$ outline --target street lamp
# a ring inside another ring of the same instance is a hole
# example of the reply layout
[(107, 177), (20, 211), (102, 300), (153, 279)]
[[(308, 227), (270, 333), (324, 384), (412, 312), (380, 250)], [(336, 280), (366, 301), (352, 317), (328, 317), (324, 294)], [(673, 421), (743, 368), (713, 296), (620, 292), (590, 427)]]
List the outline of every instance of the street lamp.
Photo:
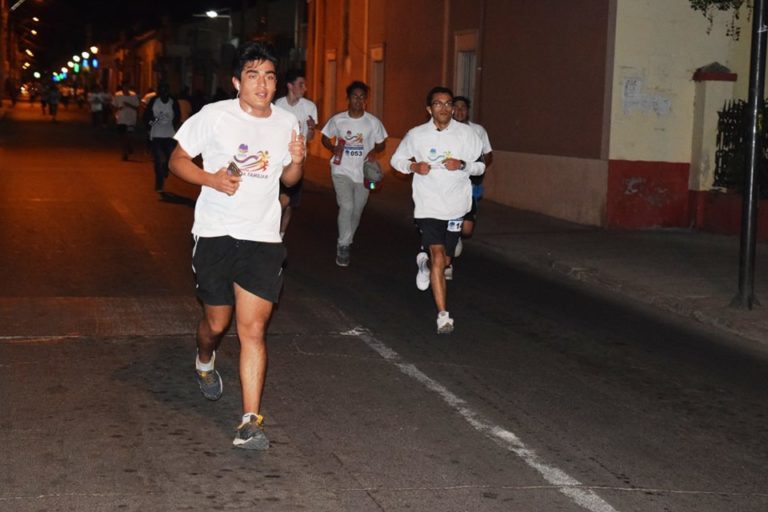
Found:
[(227, 19), (227, 26), (228, 30), (227, 35), (227, 42), (230, 44), (234, 44), (232, 38), (232, 22), (231, 15), (227, 14), (222, 14), (215, 10), (209, 10), (202, 14), (195, 14), (194, 17), (207, 17), (211, 19), (222, 18)]

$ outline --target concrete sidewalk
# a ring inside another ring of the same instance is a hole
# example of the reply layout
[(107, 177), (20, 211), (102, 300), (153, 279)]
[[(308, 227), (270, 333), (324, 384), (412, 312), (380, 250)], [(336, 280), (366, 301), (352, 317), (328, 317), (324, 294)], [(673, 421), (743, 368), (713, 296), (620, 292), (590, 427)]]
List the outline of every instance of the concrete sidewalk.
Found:
[[(482, 200), (474, 237), (465, 243), (465, 250), (472, 251), (481, 248), (516, 264), (553, 272), (697, 321), (757, 343), (760, 348), (768, 348), (768, 309), (757, 305), (753, 310), (740, 310), (729, 306), (738, 291), (739, 240), (737, 236), (723, 236), (688, 230), (664, 229), (637, 231), (612, 231), (580, 225)], [(382, 189), (370, 195), (369, 206), (397, 217), (413, 217), (409, 178), (386, 171)], [(757, 250), (755, 281), (755, 295), (768, 304), (768, 245), (760, 243)], [(326, 161), (312, 157), (307, 168), (306, 177), (310, 182), (323, 187), (332, 187)], [(500, 168), (490, 172), (503, 172)]]

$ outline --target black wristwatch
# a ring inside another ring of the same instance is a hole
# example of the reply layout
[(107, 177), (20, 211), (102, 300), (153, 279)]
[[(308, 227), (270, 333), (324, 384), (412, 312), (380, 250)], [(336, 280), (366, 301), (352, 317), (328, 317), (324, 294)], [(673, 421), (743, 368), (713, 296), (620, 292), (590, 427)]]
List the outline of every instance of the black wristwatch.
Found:
[(460, 163), (459, 170), (465, 170), (466, 168), (466, 162), (462, 160), (460, 160)]

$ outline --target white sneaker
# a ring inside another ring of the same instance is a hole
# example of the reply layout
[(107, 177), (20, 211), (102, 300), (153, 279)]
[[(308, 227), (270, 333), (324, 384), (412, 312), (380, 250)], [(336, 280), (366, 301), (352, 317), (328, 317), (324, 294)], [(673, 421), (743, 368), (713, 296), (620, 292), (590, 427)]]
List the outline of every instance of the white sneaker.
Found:
[(452, 319), (447, 311), (443, 311), (438, 314), (436, 324), (437, 322), (437, 334), (448, 334), (454, 331), (454, 320)]
[(430, 271), (427, 263), (429, 258), (426, 252), (420, 252), (417, 256), (416, 261), (418, 268), (416, 279), (416, 285), (419, 290), (424, 291), (428, 289), (430, 285)]
[(459, 257), (462, 253), (463, 249), (463, 245), (461, 237), (459, 237), (457, 244), (454, 250), (454, 257)]
[(453, 268), (451, 264), (444, 269), (444, 275), (446, 280), (452, 280), (453, 278)]

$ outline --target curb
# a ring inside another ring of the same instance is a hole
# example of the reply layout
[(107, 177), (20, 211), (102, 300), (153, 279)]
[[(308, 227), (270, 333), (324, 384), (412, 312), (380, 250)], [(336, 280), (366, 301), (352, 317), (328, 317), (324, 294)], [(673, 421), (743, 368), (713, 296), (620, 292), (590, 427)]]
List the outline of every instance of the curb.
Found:
[(598, 269), (552, 258), (545, 254), (534, 254), (508, 250), (476, 237), (476, 244), (505, 259), (538, 270), (542, 270), (562, 276), (574, 281), (582, 282), (656, 308), (660, 310), (678, 315), (754, 342), (764, 348), (768, 348), (768, 330), (758, 325), (749, 325), (724, 315), (720, 312), (696, 307), (688, 301), (672, 295), (660, 293), (614, 277)]

